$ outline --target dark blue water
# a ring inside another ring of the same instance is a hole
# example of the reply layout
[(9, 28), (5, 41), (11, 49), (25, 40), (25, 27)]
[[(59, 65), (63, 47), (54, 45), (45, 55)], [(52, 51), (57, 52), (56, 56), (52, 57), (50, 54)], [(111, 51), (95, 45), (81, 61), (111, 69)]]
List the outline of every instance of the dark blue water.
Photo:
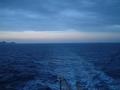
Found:
[(120, 44), (114, 43), (113, 45), (112, 43), (106, 44), (102, 43), (104, 44), (4, 44), (6, 45), (1, 44), (0, 47), (0, 90), (59, 90), (59, 86), (60, 86), (58, 79), (58, 77), (64, 77), (65, 79), (69, 84), (72, 90), (77, 90), (76, 87), (76, 83), (79, 83), (81, 90), (120, 90)]

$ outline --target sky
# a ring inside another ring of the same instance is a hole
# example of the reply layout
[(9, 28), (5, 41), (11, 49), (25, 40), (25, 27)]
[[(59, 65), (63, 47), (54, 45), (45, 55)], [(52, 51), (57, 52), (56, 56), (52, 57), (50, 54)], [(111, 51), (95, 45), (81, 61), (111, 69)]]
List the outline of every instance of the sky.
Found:
[(13, 41), (23, 43), (21, 42), (28, 43), (36, 43), (42, 42), (46, 43), (50, 42), (58, 42), (56, 43), (63, 42), (70, 42), (74, 43), (79, 42), (120, 42), (120, 0), (0, 0), (0, 41)]

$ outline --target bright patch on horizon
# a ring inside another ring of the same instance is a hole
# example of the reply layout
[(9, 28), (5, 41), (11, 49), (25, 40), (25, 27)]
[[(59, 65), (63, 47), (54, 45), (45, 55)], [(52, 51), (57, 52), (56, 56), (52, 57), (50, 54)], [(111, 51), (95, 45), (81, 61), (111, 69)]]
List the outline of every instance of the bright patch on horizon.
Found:
[(0, 31), (0, 38), (1, 42), (3, 40), (9, 41), (22, 42), (32, 42), (30, 43), (35, 42), (54, 42), (52, 43), (57, 42), (97, 42), (114, 41), (118, 40), (119, 41), (118, 39), (120, 38), (119, 33), (107, 32), (83, 32), (71, 30), (70, 31), (68, 30), (64, 31)]

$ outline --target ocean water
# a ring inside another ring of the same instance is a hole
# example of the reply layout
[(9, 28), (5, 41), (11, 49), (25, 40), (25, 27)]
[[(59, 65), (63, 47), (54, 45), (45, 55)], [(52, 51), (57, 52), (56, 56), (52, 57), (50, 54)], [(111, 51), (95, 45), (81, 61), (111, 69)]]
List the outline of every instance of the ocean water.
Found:
[(120, 44), (118, 43), (95, 43), (93, 44), (87, 43), (85, 44), (0, 44), (0, 90), (60, 90), (60, 85), (59, 78), (61, 77), (65, 79), (68, 84), (67, 85), (69, 86), (70, 90), (77, 90), (77, 86), (78, 87), (82, 90), (120, 90)]

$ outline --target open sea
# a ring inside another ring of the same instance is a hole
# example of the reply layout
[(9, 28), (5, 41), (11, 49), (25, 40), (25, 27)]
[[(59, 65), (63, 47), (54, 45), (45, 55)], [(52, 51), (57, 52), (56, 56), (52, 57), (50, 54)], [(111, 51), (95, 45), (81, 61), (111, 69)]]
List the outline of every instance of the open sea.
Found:
[[(120, 43), (82, 43), (80, 44), (0, 44), (0, 90), (66, 90), (61, 88), (62, 87), (70, 87), (65, 89), (68, 90), (120, 90)], [(60, 78), (62, 78), (66, 81), (62, 84), (60, 83)], [(66, 82), (67, 82), (67, 84), (63, 84)]]

